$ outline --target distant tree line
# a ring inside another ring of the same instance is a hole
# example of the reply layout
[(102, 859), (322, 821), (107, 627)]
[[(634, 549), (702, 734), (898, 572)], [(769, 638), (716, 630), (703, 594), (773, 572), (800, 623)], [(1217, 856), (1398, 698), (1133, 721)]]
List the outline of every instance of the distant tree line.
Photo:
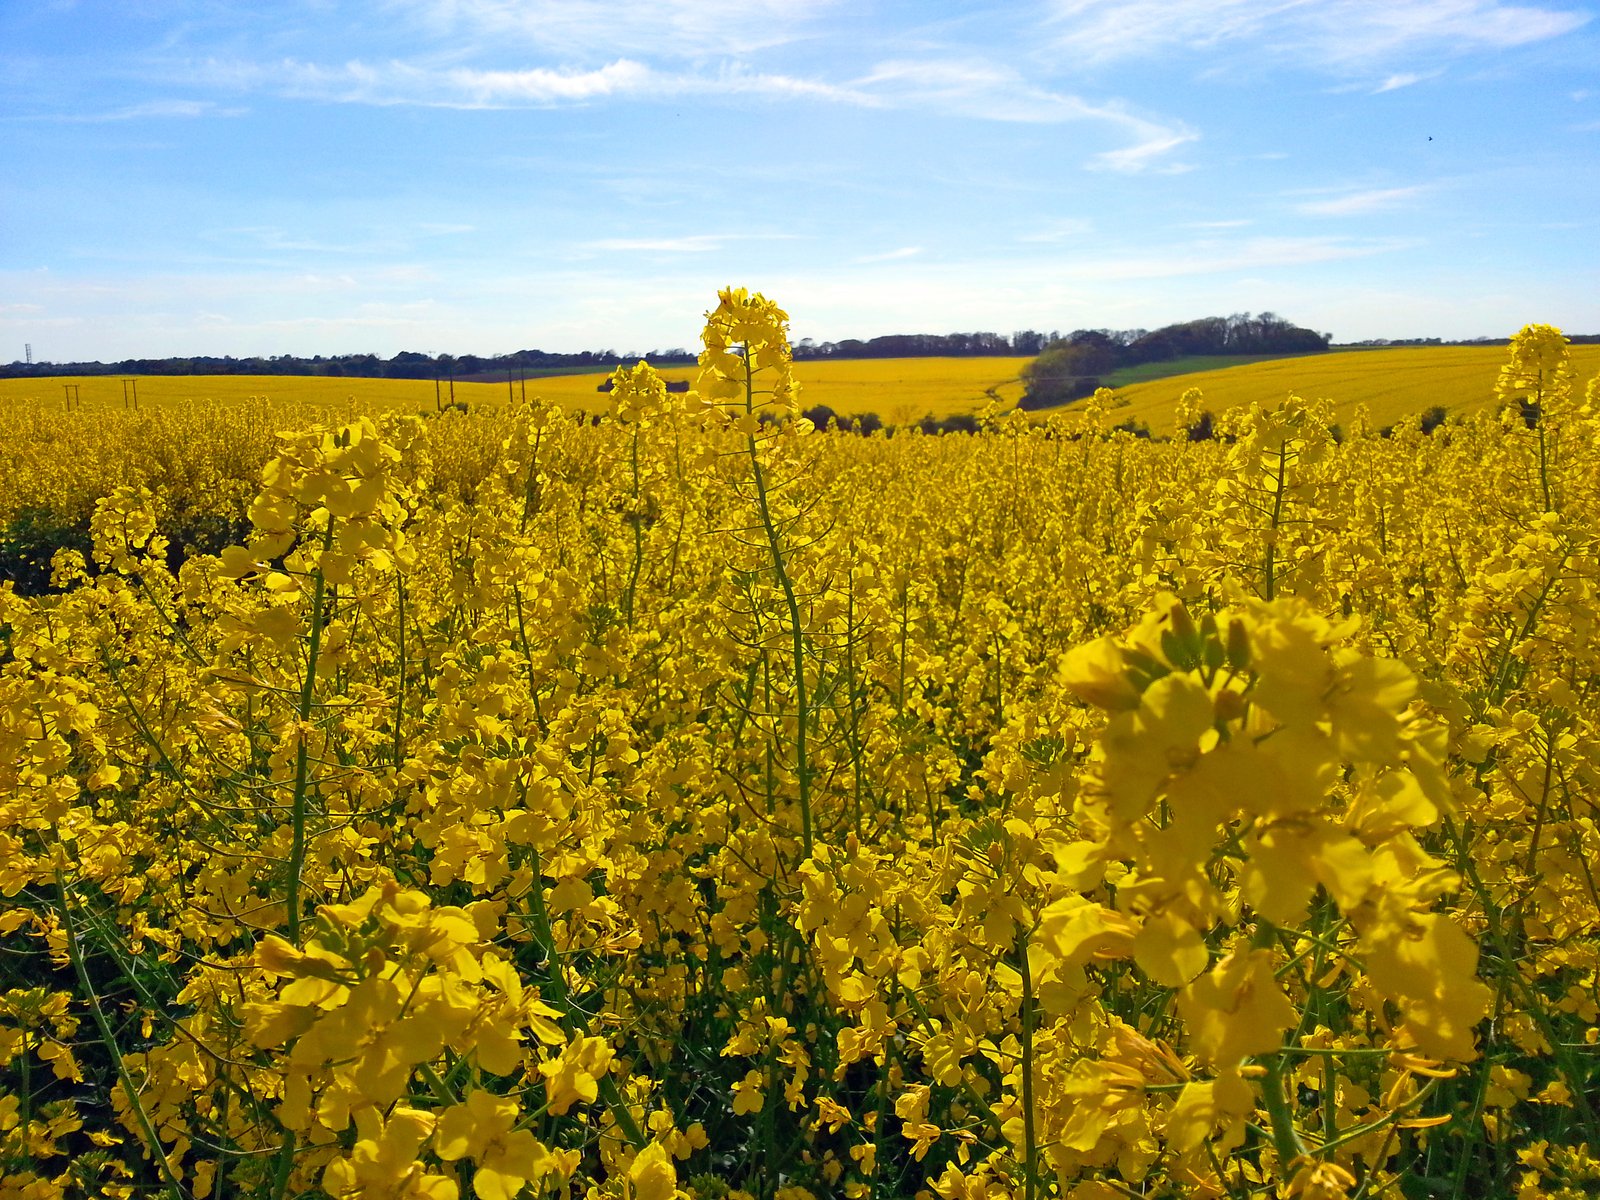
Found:
[[(11, 363), (0, 367), (0, 377), (78, 375), (305, 375), (408, 379), (504, 380), (508, 374), (607, 371), (619, 364), (646, 360), (658, 366), (682, 365), (696, 362), (696, 355), (685, 348), (622, 353), (610, 349), (565, 353), (531, 350), (495, 356), (428, 354), (405, 350), (387, 359), (369, 353), (306, 357), (290, 355), (238, 357), (202, 356), (122, 360), (117, 362)], [(859, 359), (915, 357), (1034, 356), (1061, 334), (1026, 330), (1007, 336), (995, 333), (905, 334), (833, 342), (804, 339), (793, 346), (796, 359)]]
[(658, 363), (692, 363), (696, 357), (684, 348), (638, 355), (606, 350), (558, 353), (534, 349), (494, 356), (427, 354), (405, 350), (387, 359), (371, 353), (305, 357), (292, 355), (237, 357), (205, 356), (127, 359), (116, 362), (23, 363), (13, 362), (0, 367), (0, 377), (24, 377), (32, 375), (302, 375), (411, 379), (504, 380), (508, 373), (548, 374), (567, 369), (577, 373), (610, 369), (615, 364), (645, 358)]
[(808, 338), (794, 344), (793, 353), (797, 360), (931, 357), (1034, 356), (1061, 334), (1024, 330), (1008, 336), (992, 332), (933, 334), (893, 334), (864, 340), (856, 339), (817, 342)]
[(1258, 314), (1240, 313), (1225, 317), (1210, 317), (1169, 325), (1156, 330), (1080, 330), (1050, 342), (1022, 372), (1026, 387), (1023, 407), (1033, 409), (1055, 406), (1091, 394), (1109, 373), (1122, 368), (1194, 356), (1229, 356), (1299, 354), (1326, 351), (1332, 336), (1300, 327), (1270, 312)]

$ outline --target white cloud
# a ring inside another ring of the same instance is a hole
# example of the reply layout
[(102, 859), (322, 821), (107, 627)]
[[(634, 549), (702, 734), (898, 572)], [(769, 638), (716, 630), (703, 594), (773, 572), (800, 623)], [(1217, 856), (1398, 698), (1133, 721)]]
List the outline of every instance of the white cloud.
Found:
[(1406, 72), (1391, 74), (1372, 90), (1372, 94), (1376, 95), (1398, 90), (1438, 76), (1441, 72), (1435, 71), (1426, 73)]
[[(1091, 164), (1094, 168), (1129, 173), (1150, 169), (1158, 159), (1180, 146), (1195, 139), (1197, 135), (1184, 131), (1164, 131), (1151, 126), (1143, 139), (1130, 146), (1097, 155)], [(1187, 164), (1166, 164), (1157, 168), (1165, 172), (1174, 173), (1191, 169)]]
[(538, 68), (521, 71), (483, 71), (466, 68), (434, 69), (398, 61), (376, 64), (355, 60), (336, 67), (290, 60), (273, 65), (219, 64), (218, 74), (242, 86), (265, 86), (299, 98), (379, 105), (407, 104), (461, 108), (533, 106), (578, 102), (611, 95), (642, 92), (652, 79), (653, 71), (637, 62), (621, 59), (593, 70), (557, 70)]
[(1168, 154), (1198, 137), (1184, 124), (1140, 115), (1115, 102), (1099, 103), (1032, 85), (1013, 69), (976, 59), (892, 60), (880, 63), (863, 75), (844, 83), (755, 71), (737, 63), (667, 71), (630, 57), (589, 69), (539, 67), (500, 69), (432, 65), (409, 61), (370, 62), (356, 59), (336, 66), (293, 60), (271, 63), (214, 60), (189, 71), (188, 78), (242, 90), (270, 90), (299, 99), (380, 106), (408, 105), (463, 109), (549, 107), (614, 100), (663, 100), (681, 97), (760, 97), (783, 100), (808, 99), (870, 108), (914, 109), (1000, 122), (1035, 124), (1094, 122), (1114, 128), (1129, 144), (1093, 155), (1091, 167), (1122, 172), (1183, 168), (1159, 165)]
[(1318, 216), (1356, 216), (1393, 208), (1409, 202), (1427, 190), (1423, 185), (1355, 191), (1321, 200), (1306, 201), (1296, 205), (1297, 211), (1305, 215)]
[(902, 108), (933, 109), (967, 117), (1006, 122), (1041, 124), (1092, 121), (1110, 125), (1131, 141), (1127, 146), (1095, 155), (1090, 166), (1117, 171), (1135, 172), (1151, 168), (1163, 155), (1197, 138), (1197, 134), (1181, 123), (1160, 121), (1132, 113), (1117, 103), (1094, 103), (1073, 95), (1034, 86), (1011, 68), (979, 60), (887, 60), (850, 84), (850, 91), (862, 93), (869, 101)]
[(564, 56), (592, 55), (598, 46), (609, 54), (626, 53), (652, 57), (702, 58), (745, 54), (779, 45), (806, 35), (813, 23), (833, 5), (823, 0), (635, 0), (387, 0), (384, 7), (423, 28), (433, 39), (454, 38), (500, 47), (511, 41), (552, 51)]
[(1363, 93), (1369, 95), (1379, 95), (1398, 90), (1437, 78), (1445, 73), (1441, 68), (1427, 71), (1417, 72), (1408, 71), (1391, 73), (1374, 84), (1370, 78), (1342, 84), (1327, 89), (1330, 94), (1340, 94)]
[(618, 98), (660, 99), (686, 95), (768, 95), (870, 103), (870, 99), (841, 88), (788, 76), (757, 73), (732, 66), (716, 73), (664, 72), (636, 60), (621, 58), (603, 66), (591, 69), (533, 67), (522, 69), (481, 69), (469, 67), (439, 67), (398, 60), (377, 63), (355, 60), (336, 66), (288, 60), (273, 64), (213, 61), (197, 69), (196, 74), (211, 83), (243, 89), (268, 89), (300, 99), (382, 106), (403, 105), (465, 109), (545, 107)]
[(1179, 48), (1209, 49), (1248, 39), (1267, 51), (1335, 67), (1351, 68), (1418, 52), (1457, 54), (1528, 44), (1571, 32), (1591, 20), (1589, 14), (1575, 10), (1507, 4), (1496, 0), (1053, 0), (1051, 19), (1060, 47), (1095, 60), (1126, 60)]

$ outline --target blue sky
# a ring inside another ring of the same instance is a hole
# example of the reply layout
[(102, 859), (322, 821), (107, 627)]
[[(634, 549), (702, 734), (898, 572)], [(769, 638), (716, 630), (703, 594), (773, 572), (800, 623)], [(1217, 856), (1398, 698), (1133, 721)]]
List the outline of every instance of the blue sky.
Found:
[(693, 345), (716, 288), (733, 282), (764, 291), (790, 310), (794, 336), (827, 339), (897, 332), (1148, 327), (1210, 314), (1269, 310), (1344, 339), (1508, 334), (1529, 320), (1600, 333), (1600, 8), (1565, 0), (1027, 0), (990, 6), (907, 0), (364, 0), (3, 0), (0, 32), (0, 359), (62, 360), (150, 355), (630, 349)]

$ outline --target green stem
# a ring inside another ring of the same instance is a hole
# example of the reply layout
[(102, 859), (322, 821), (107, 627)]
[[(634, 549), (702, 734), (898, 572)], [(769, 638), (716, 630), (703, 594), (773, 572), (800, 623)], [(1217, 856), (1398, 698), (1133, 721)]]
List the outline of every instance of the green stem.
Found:
[(1263, 1099), (1269, 1115), (1274, 1146), (1278, 1154), (1280, 1169), (1287, 1171), (1289, 1165), (1307, 1153), (1294, 1124), (1283, 1089), (1283, 1056), (1276, 1052), (1264, 1065), (1266, 1074), (1262, 1082)]
[[(291, 813), (292, 835), (286, 901), (289, 941), (299, 945), (301, 876), (306, 852), (306, 814), (309, 777), (309, 758), (306, 729), (312, 708), (317, 664), (320, 654), (326, 583), (320, 565), (315, 571), (311, 622), (305, 674), (297, 711), (298, 723), (295, 779)], [(331, 547), (335, 519), (330, 514), (323, 540), (323, 552)]]
[(73, 925), (64, 878), (58, 868), (55, 875), (63, 930), (66, 936), (69, 957), (82, 988), (103, 1046), (112, 1064), (151, 1155), (155, 1160), (171, 1194), (181, 1200), (185, 1194), (167, 1158), (163, 1153), (153, 1124), (140, 1098), (88, 974)]
[(1273, 507), (1266, 541), (1265, 558), (1265, 599), (1272, 600), (1275, 596), (1275, 545), (1277, 533), (1281, 523), (1284, 489), (1288, 466), (1287, 441), (1278, 447), (1278, 470), (1273, 480)]
[(25, 1030), (21, 1050), (21, 1093), (18, 1116), (18, 1127), (21, 1136), (22, 1170), (29, 1173), (33, 1167), (31, 1127), (33, 1117), (33, 1096), (31, 1082), (31, 1055), (33, 1051), (33, 1039), (30, 1031)]
[(1545, 425), (1546, 415), (1540, 403), (1537, 427), (1539, 450), (1539, 470), (1543, 511), (1548, 512), (1553, 511), (1552, 495), (1549, 477), (1548, 462), (1548, 450)]
[[(528, 894), (536, 934), (543, 946), (548, 960), (547, 978), (552, 996), (562, 1013), (566, 1027), (587, 1033), (587, 1024), (580, 1008), (572, 1002), (562, 975), (553, 933), (544, 903), (542, 861), (536, 849), (533, 853), (534, 880)], [(614, 1118), (633, 1147), (642, 1149), (649, 1141), (639, 1127), (611, 1075), (607, 1073), (597, 1079), (597, 1089), (600, 1097), (611, 1111)]]
[(632, 433), (630, 458), (631, 466), (631, 486), (629, 520), (632, 527), (633, 543), (629, 577), (625, 588), (623, 607), (626, 621), (630, 628), (634, 626), (636, 589), (641, 570), (643, 554), (643, 515), (640, 510), (639, 426), (635, 420)]
[[(754, 433), (747, 433), (747, 451), (751, 461), (760, 521), (766, 537), (776, 579), (784, 596), (790, 624), (797, 714), (796, 755), (795, 765), (802, 825), (802, 846), (804, 858), (811, 858), (813, 843), (810, 787), (811, 783), (807, 740), (808, 700), (805, 677), (804, 636), (797, 597), (786, 567), (777, 528), (770, 511), (767, 486)], [(754, 415), (754, 380), (749, 354), (744, 358), (746, 414)]]
[(406, 681), (405, 594), (404, 577), (397, 572), (398, 636), (398, 685), (396, 691), (394, 721), (393, 754), (395, 769), (399, 769), (403, 763), (403, 752), (402, 727)]
[(1034, 1079), (1034, 1026), (1036, 1021), (1029, 955), (1029, 937), (1025, 933), (1020, 942), (1019, 969), (1022, 985), (1021, 1028), (1022, 1062), (1022, 1093), (1024, 1136), (1024, 1200), (1034, 1200), (1037, 1186), (1037, 1148), (1035, 1122)]

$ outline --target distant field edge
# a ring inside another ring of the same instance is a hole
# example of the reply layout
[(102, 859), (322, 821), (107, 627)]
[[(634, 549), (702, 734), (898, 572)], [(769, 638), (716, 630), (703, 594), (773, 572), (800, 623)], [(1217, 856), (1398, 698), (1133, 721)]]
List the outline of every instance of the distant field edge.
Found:
[[(1256, 403), (1273, 404), (1291, 395), (1332, 401), (1338, 420), (1349, 420), (1358, 405), (1365, 405), (1371, 420), (1380, 427), (1438, 406), (1458, 415), (1494, 406), (1495, 385), (1508, 353), (1507, 345), (1476, 344), (1355, 348), (1243, 362), (1128, 383), (1114, 389), (1120, 402), (1114, 417), (1145, 425), (1154, 432), (1166, 432), (1180, 397), (1192, 387), (1201, 393), (1200, 409), (1216, 413)], [(1570, 345), (1570, 360), (1578, 393), (1600, 370), (1600, 343), (1585, 341)], [(1072, 406), (1059, 406), (1038, 412), (1068, 411)]]

